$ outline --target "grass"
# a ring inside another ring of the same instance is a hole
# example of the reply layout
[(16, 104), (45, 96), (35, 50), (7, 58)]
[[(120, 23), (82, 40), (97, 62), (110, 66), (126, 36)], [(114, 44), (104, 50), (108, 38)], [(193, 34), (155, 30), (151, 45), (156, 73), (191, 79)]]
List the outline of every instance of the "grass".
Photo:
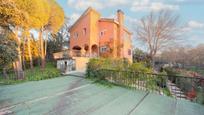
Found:
[(172, 96), (168, 88), (166, 87), (167, 88), (162, 88), (163, 93), (167, 96), (173, 97)]
[(0, 84), (4, 84), (2, 85), (9, 84), (15, 84), (24, 82), (29, 81), (37, 81), (47, 79), (58, 77), (60, 76), (60, 71), (58, 70), (57, 69), (54, 65), (53, 63), (47, 63), (45, 68), (43, 72), (40, 68), (41, 67), (34, 67), (32, 71), (31, 69), (24, 70), (25, 78), (22, 80), (16, 80), (15, 78), (15, 74), (13, 72), (8, 74), (8, 79), (4, 79), (2, 75), (0, 75)]

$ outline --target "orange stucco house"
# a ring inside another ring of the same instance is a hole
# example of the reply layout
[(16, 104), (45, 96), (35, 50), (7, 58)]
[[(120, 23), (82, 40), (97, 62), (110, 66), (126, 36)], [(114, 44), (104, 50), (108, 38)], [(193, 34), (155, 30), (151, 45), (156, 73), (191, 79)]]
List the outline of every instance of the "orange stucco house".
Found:
[(70, 55), (74, 57), (106, 57), (121, 58), (125, 58), (132, 62), (132, 39), (131, 41), (132, 34), (124, 25), (124, 21), (125, 17), (123, 12), (120, 10), (117, 11), (117, 19), (105, 18), (101, 18), (101, 16), (99, 12), (98, 12), (94, 9), (90, 7), (79, 17), (79, 18), (70, 28), (69, 33), (70, 31)]

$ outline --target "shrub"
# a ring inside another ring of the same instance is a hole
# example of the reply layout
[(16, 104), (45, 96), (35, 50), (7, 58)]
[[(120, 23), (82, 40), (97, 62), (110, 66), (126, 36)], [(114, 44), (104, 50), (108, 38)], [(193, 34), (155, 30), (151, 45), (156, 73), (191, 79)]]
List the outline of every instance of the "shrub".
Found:
[(61, 76), (60, 75), (60, 71), (55, 67), (53, 63), (48, 63), (47, 62), (46, 67), (43, 71), (39, 68), (41, 67), (34, 67), (33, 70), (27, 69), (29, 70), (25, 70), (25, 76), (26, 76), (24, 80), (19, 80), (15, 79), (15, 75), (13, 71), (12, 73), (12, 71), (8, 73), (8, 77), (10, 78), (6, 79), (2, 79), (2, 77), (0, 74), (0, 83), (3, 84), (11, 84), (18, 83), (26, 81), (36, 81), (40, 80), (53, 78)]
[[(144, 63), (134, 63), (132, 64), (127, 61), (128, 60), (123, 59), (119, 59), (103, 58), (99, 58), (97, 59), (90, 59), (89, 63), (87, 65), (87, 69), (86, 76), (91, 77), (99, 77), (99, 75), (101, 79), (105, 79), (102, 77), (104, 77), (107, 71), (103, 71), (103, 69), (108, 70), (126, 71), (138, 72), (145, 73), (151, 73), (152, 71), (152, 69), (151, 68), (147, 68)], [(100, 73), (99, 71), (100, 69)]]
[(166, 67), (165, 69), (164, 67), (164, 70), (167, 74), (169, 80), (170, 80), (174, 83), (176, 83), (177, 76), (178, 74), (175, 69), (174, 69), (170, 67)]
[(151, 68), (147, 68), (144, 63), (140, 62), (138, 63), (134, 63), (129, 66), (129, 70), (134, 72), (147, 73), (151, 73), (152, 71), (152, 69)]
[(156, 81), (158, 86), (162, 88), (166, 88), (167, 84), (166, 82), (167, 80), (167, 73), (164, 71), (160, 73), (161, 74), (157, 76)]

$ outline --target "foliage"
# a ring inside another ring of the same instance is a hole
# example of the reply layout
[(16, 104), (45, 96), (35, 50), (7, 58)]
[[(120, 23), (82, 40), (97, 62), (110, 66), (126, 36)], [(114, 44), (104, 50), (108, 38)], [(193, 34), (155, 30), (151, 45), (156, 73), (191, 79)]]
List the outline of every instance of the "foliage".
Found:
[(151, 67), (151, 59), (148, 54), (141, 50), (137, 48), (133, 50), (133, 61), (134, 63), (143, 62), (146, 66)]
[[(57, 2), (54, 1), (56, 0), (45, 0), (48, 2), (49, 6), (49, 10), (51, 10), (51, 12), (46, 12), (46, 14), (50, 14), (46, 16), (48, 16), (48, 22), (45, 23), (39, 30), (40, 30), (39, 33), (40, 52), (41, 64), (41, 68), (44, 69), (45, 65), (45, 60), (47, 52), (47, 42), (49, 33), (56, 33), (61, 27), (64, 22), (64, 13), (62, 9), (57, 3)], [(45, 35), (46, 35), (45, 42), (43, 38), (43, 33), (46, 32)]]
[(138, 24), (137, 27), (137, 38), (145, 44), (143, 45), (146, 45), (149, 51), (148, 53), (151, 59), (153, 60), (158, 51), (160, 51), (166, 47), (170, 46), (177, 41), (178, 41), (178, 39), (181, 35), (181, 30), (179, 26), (178, 20), (178, 16), (176, 15), (175, 15), (169, 11), (165, 11), (163, 10), (159, 12), (152, 12), (148, 15), (142, 18)]
[[(31, 69), (33, 64), (32, 62), (32, 58), (35, 58), (39, 56), (46, 57), (41, 52), (41, 55), (37, 55), (39, 54), (38, 50), (42, 52), (44, 52), (44, 49), (46, 49), (44, 45), (44, 32), (46, 31), (53, 32), (57, 32), (62, 25), (64, 21), (64, 13), (62, 9), (57, 3), (55, 0), (10, 0), (4, 1), (6, 0), (0, 0), (0, 27), (5, 28), (8, 30), (10, 30), (15, 34), (17, 42), (18, 47), (13, 49), (17, 49), (18, 53), (18, 60), (14, 63), (16, 63), (16, 67), (14, 67), (17, 73), (17, 76), (23, 76), (23, 74), (20, 75), (19, 73), (22, 72), (22, 63), (20, 57), (25, 57), (25, 59), (30, 61)], [(34, 40), (30, 40), (30, 30), (34, 30), (39, 32), (39, 44)], [(18, 38), (16, 37), (19, 36)], [(23, 42), (26, 41), (28, 42)]]
[(10, 64), (17, 59), (18, 53), (16, 49), (17, 49), (17, 44), (14, 38), (15, 36), (11, 33), (6, 32), (5, 34), (0, 34), (0, 53), (1, 51), (0, 56), (0, 68), (4, 68)]
[(64, 13), (61, 7), (57, 4), (55, 0), (50, 0), (48, 1), (50, 5), (50, 10), (51, 10), (48, 22), (45, 26), (46, 29), (50, 30), (54, 33), (55, 33), (60, 29), (64, 22)]
[(26, 24), (25, 23), (25, 27), (38, 29), (45, 25), (48, 22), (50, 9), (50, 5), (49, 5), (47, 0), (13, 0), (18, 8), (27, 15), (27, 20), (28, 20)]
[(25, 70), (26, 78), (27, 79), (21, 80), (16, 80), (14, 76), (15, 76), (13, 72), (9, 72), (8, 74), (9, 78), (5, 79), (3, 79), (3, 78), (0, 73), (0, 84), (12, 84), (24, 82), (29, 81), (35, 81), (47, 79), (58, 77), (60, 76), (60, 71), (57, 69), (56, 68), (54, 65), (55, 64), (49, 63), (47, 63), (46, 66), (45, 70), (43, 71), (39, 68), (41, 67), (34, 67), (34, 68), (32, 71), (31, 69)]
[(199, 44), (198, 46), (194, 47), (192, 47), (188, 45), (175, 46), (162, 51), (158, 58), (159, 61), (162, 61), (166, 63), (173, 64), (173, 66), (175, 66), (179, 65), (178, 68), (190, 69), (195, 67), (195, 70), (204, 67), (204, 44)]
[(68, 24), (68, 20), (66, 17), (66, 20), (63, 26), (59, 31), (60, 32), (54, 33), (53, 32), (50, 36), (49, 34), (47, 46), (47, 53), (48, 51), (47, 55), (48, 59), (52, 59), (53, 57), (53, 53), (59, 52), (63, 50), (63, 48), (69, 47), (68, 46), (69, 42), (68, 44), (69, 35), (68, 37), (68, 31), (67, 31), (69, 27)]
[(146, 67), (144, 63), (140, 62), (141, 63), (133, 63), (130, 67), (129, 65), (129, 70), (134, 72), (145, 73), (150, 73), (153, 71), (151, 69)]
[[(147, 68), (143, 63), (134, 63), (132, 64), (127, 61), (128, 60), (122, 59), (118, 59), (104, 58), (100, 58), (98, 59), (90, 59), (89, 63), (87, 65), (87, 75), (90, 76), (94, 77), (95, 76), (95, 72), (98, 72), (96, 71), (106, 69), (111, 70), (115, 70), (126, 71), (139, 72), (144, 73), (148, 73), (152, 72), (151, 68)], [(103, 72), (99, 72), (102, 73), (99, 75), (103, 76)]]
[(88, 78), (93, 79), (100, 83), (101, 82), (105, 84), (110, 85), (106, 82), (111, 82), (117, 85), (118, 85), (131, 88), (137, 88), (139, 87), (146, 88), (146, 90), (156, 90), (156, 91), (160, 90), (166, 95), (171, 95), (169, 91), (166, 86), (167, 76), (166, 77), (166, 72), (163, 72), (159, 74), (152, 74), (152, 69), (145, 66), (145, 64), (141, 62), (139, 63), (134, 63), (132, 64), (120, 59), (107, 59), (101, 58), (99, 59), (91, 59), (88, 64), (87, 66), (87, 70), (86, 75)]
[[(37, 41), (34, 39), (30, 39), (30, 46), (31, 50), (30, 48), (32, 56), (35, 60), (36, 59), (39, 57), (39, 52), (38, 47), (35, 46), (38, 46), (38, 41)], [(28, 50), (28, 45), (25, 45), (24, 50), (25, 50), (24, 53), (25, 61), (30, 61), (29, 54), (29, 50), (28, 52), (29, 48)], [(23, 45), (21, 45), (21, 50), (23, 50)], [(28, 41), (26, 40), (25, 44), (27, 44)]]
[(170, 67), (166, 67), (165, 69), (164, 67), (164, 71), (165, 71), (167, 75), (169, 80), (170, 80), (174, 83), (176, 83), (176, 81), (178, 74), (176, 70)]
[(105, 41), (104, 46), (106, 46), (106, 48), (107, 48), (105, 52), (100, 52), (100, 56), (104, 58), (110, 58), (112, 56), (113, 52), (113, 43), (114, 45), (113, 40), (111, 40), (106, 42)]
[(175, 76), (178, 75), (178, 74), (175, 69), (174, 69), (170, 67), (166, 67), (165, 69), (164, 67), (164, 71), (168, 74), (167, 75), (171, 76)]
[(23, 12), (14, 1), (15, 0), (0, 0), (0, 26), (4, 27), (8, 27), (9, 25), (14, 26), (23, 26), (25, 22), (27, 22), (28, 15), (27, 17), (26, 13)]

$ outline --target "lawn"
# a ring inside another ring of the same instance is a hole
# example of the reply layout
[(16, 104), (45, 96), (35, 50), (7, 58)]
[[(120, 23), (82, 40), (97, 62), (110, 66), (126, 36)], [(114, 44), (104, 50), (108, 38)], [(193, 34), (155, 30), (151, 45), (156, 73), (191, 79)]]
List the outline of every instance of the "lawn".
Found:
[(36, 81), (40, 80), (53, 78), (61, 76), (60, 75), (60, 71), (58, 70), (57, 69), (53, 63), (47, 63), (45, 69), (42, 71), (38, 65), (36, 68), (35, 66), (33, 70), (29, 69), (26, 69), (24, 72), (25, 75), (25, 79), (21, 80), (17, 80), (16, 81), (14, 72), (12, 72), (8, 73), (8, 79), (3, 78), (3, 76), (1, 73), (0, 78), (0, 84), (13, 84), (29, 81)]

